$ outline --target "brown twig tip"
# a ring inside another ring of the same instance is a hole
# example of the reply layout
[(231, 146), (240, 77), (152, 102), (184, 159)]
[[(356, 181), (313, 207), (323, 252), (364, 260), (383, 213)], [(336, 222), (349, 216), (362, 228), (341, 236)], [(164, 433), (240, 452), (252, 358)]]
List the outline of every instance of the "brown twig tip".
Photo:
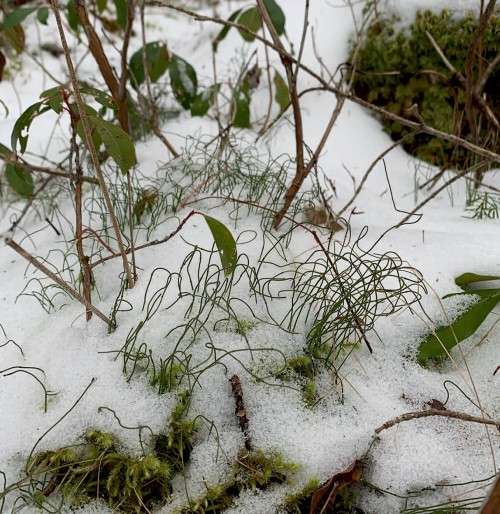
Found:
[(446, 417), (463, 421), (495, 426), (500, 429), (500, 420), (487, 419), (483, 417), (473, 416), (466, 413), (439, 409), (428, 409), (428, 410), (406, 413), (396, 417), (384, 423), (375, 430), (375, 433), (378, 434), (384, 430), (388, 429), (402, 422), (409, 421), (415, 419), (434, 416)]
[(240, 379), (237, 375), (233, 375), (229, 381), (231, 385), (232, 391), (236, 406), (235, 411), (236, 416), (237, 416), (240, 428), (245, 438), (245, 447), (248, 451), (252, 451), (252, 445), (250, 437), (248, 433), (248, 423), (249, 423), (243, 399), (243, 393)]

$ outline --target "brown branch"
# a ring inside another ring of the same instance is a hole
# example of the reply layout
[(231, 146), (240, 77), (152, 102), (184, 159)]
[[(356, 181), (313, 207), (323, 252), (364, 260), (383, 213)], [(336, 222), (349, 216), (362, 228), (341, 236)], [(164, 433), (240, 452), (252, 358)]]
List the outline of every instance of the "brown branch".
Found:
[[(296, 74), (293, 69), (293, 64), (297, 64), (300, 62), (291, 59), (289, 53), (285, 51), (282, 43), (267, 10), (262, 0), (257, 0), (257, 6), (264, 23), (269, 31), (275, 46), (279, 49), (278, 53), (286, 73), (287, 80), (294, 119), (295, 145), (296, 151), (296, 172), (292, 183), (285, 194), (284, 205), (273, 221), (273, 228), (278, 227), (301, 186), (306, 176), (306, 170), (304, 156), (303, 131), (303, 124), (299, 98), (297, 91), (297, 87)], [(307, 15), (310, 0), (306, 0), (306, 13)], [(308, 24), (305, 24), (303, 30), (306, 30)]]
[[(175, 230), (164, 238), (160, 240), (154, 240), (135, 247), (135, 251), (163, 244), (173, 238), (176, 234), (180, 232), (186, 223), (193, 215), (202, 213), (193, 210), (183, 219)], [(105, 262), (120, 256), (119, 254), (112, 254), (100, 259), (97, 261), (91, 264), (91, 269)], [(130, 248), (124, 251), (127, 255), (131, 252)]]
[(111, 320), (99, 310), (91, 304), (77, 291), (59, 277), (32, 255), (25, 250), (13, 240), (9, 238), (5, 240), (6, 245), (13, 249), (17, 253), (25, 259), (36, 268), (56, 283), (69, 295), (83, 304), (86, 308), (90, 310), (106, 323), (109, 327), (113, 327), (113, 324)]
[(93, 142), (90, 126), (81, 94), (78, 81), (63, 27), (57, 0), (50, 0), (51, 5), (54, 12), (59, 33), (66, 60), (67, 65), (76, 102), (83, 129), (85, 143), (90, 153), (92, 161), (99, 183), (112, 223), (120, 253), (122, 258), (123, 266), (129, 287), (132, 288), (134, 284), (134, 279), (127, 259), (118, 221), (114, 212), (114, 208), (104, 178), (100, 165), (99, 158)]
[[(75, 180), (76, 177), (72, 174), (56, 169), (35, 165), (27, 162), (23, 160), (18, 157), (18, 158), (15, 162), (17, 166), (30, 173), (40, 173), (52, 176), (53, 177), (58, 177), (65, 178), (71, 180)], [(93, 177), (86, 176), (82, 176), (81, 179), (84, 182), (98, 185), (99, 183), (97, 179)], [(4, 158), (5, 162), (9, 162), (9, 160)]]
[(403, 422), (426, 417), (437, 416), (445, 417), (469, 422), (495, 426), (500, 428), (500, 420), (487, 419), (482, 417), (474, 416), (465, 413), (454, 411), (435, 409), (428, 409), (428, 410), (406, 413), (396, 417), (386, 422), (374, 430), (377, 435), (384, 430), (388, 429), (402, 422)]
[(494, 484), (490, 494), (486, 502), (482, 507), (481, 514), (498, 514), (500, 511), (500, 474), (499, 474)]
[(252, 446), (251, 439), (248, 432), (248, 423), (249, 423), (246, 410), (243, 399), (243, 393), (241, 383), (239, 378), (236, 374), (231, 377), (229, 381), (231, 385), (233, 395), (235, 402), (235, 414), (238, 419), (239, 425), (245, 439), (245, 447), (248, 451), (252, 451)]
[(80, 271), (82, 276), (83, 290), (83, 294), (86, 304), (86, 320), (89, 321), (92, 317), (92, 311), (89, 307), (92, 303), (91, 290), (92, 292), (92, 272), (89, 263), (89, 257), (85, 254), (83, 246), (83, 232), (82, 209), (82, 170), (81, 166), (79, 148), (76, 142), (76, 136), (77, 132), (76, 128), (77, 122), (75, 115), (71, 110), (68, 102), (67, 104), (71, 118), (71, 148), (70, 165), (73, 155), (74, 157), (76, 177), (75, 184), (75, 243), (80, 266)]
[[(106, 55), (100, 39), (97, 34), (90, 21), (85, 3), (81, 0), (76, 0), (75, 5), (78, 16), (88, 40), (89, 49), (97, 64), (101, 74), (110, 92), (117, 107), (118, 115), (118, 119), (122, 128), (128, 132), (129, 121), (128, 118), (128, 110), (126, 100), (126, 91), (122, 95), (120, 84)], [(126, 37), (125, 40), (128, 48), (128, 42)]]

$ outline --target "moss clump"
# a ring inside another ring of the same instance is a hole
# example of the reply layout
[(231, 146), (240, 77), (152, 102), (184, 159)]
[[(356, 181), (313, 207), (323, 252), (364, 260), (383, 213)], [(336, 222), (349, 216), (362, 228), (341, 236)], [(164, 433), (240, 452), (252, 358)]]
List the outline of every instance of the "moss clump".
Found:
[(226, 483), (207, 488), (207, 493), (187, 506), (181, 507), (175, 514), (215, 514), (220, 513), (231, 507), (241, 492), (248, 489), (265, 489), (274, 483), (280, 484), (287, 481), (288, 475), (296, 471), (298, 466), (283, 459), (281, 455), (274, 453), (267, 455), (261, 450), (249, 452), (243, 452), (239, 455), (231, 477)]
[(298, 355), (287, 359), (286, 364), (276, 376), (283, 381), (288, 381), (295, 378), (301, 383), (302, 389), (302, 395), (304, 402), (307, 406), (311, 407), (316, 403), (317, 397), (317, 390), (315, 380), (315, 367), (313, 359), (309, 356), (304, 354), (302, 355)]
[(172, 414), (168, 432), (155, 437), (154, 451), (138, 458), (131, 457), (120, 451), (116, 440), (112, 434), (96, 430), (90, 430), (85, 435), (83, 445), (39, 453), (27, 465), (28, 477), (33, 479), (38, 486), (33, 494), (34, 503), (41, 507), (49, 496), (55, 493), (60, 493), (66, 503), (72, 506), (80, 506), (96, 499), (102, 499), (113, 511), (133, 514), (148, 513), (154, 507), (163, 505), (168, 501), (171, 491), (171, 480), (175, 472), (182, 470), (189, 458), (193, 445), (192, 441), (197, 427), (195, 421), (185, 419), (189, 406), (190, 396), (187, 391), (180, 395)]
[(319, 479), (310, 479), (307, 483), (301, 490), (293, 494), (289, 495), (285, 498), (285, 502), (282, 509), (288, 514), (300, 514), (303, 512), (309, 512), (310, 499), (313, 493), (319, 488), (320, 484)]
[[(395, 31), (396, 19), (377, 19), (369, 28), (361, 48), (353, 87), (356, 95), (401, 116), (425, 123), (440, 130), (477, 142), (495, 152), (500, 151), (500, 133), (476, 103), (474, 103), (476, 127), (471, 127), (466, 112), (467, 99), (464, 87), (456, 75), (448, 69), (432, 44), (426, 32), (432, 36), (452, 64), (463, 76), (467, 75), (465, 68), (478, 20), (470, 14), (462, 18), (456, 18), (447, 10), (437, 14), (426, 11), (418, 13), (414, 22), (407, 30)], [(472, 154), (460, 147), (424, 134), (419, 134), (406, 138), (403, 145), (408, 152), (425, 161), (443, 168), (463, 169), (476, 162)], [(480, 65), (475, 65), (473, 78), (476, 82), (497, 54), (500, 37), (500, 18), (494, 14), (489, 21), (481, 43)], [(500, 67), (497, 67), (486, 82), (483, 93), (492, 111), (498, 116), (500, 112)], [(409, 130), (398, 123), (383, 119), (385, 129), (395, 141), (408, 134)]]
[(136, 514), (144, 512), (167, 500), (171, 492), (170, 481), (172, 474), (172, 467), (151, 453), (139, 458), (133, 458), (118, 451), (116, 441), (111, 434), (94, 430), (86, 433), (84, 445), (78, 448), (63, 448), (58, 450), (44, 452), (36, 455), (28, 465), (29, 475), (39, 478), (43, 477), (44, 488), (36, 494), (36, 503), (40, 505), (46, 497), (58, 491), (67, 503), (73, 506), (80, 506), (94, 499), (102, 499), (112, 508), (120, 512)]
[(180, 394), (178, 402), (172, 413), (169, 429), (167, 434), (161, 434), (155, 437), (155, 452), (161, 459), (170, 463), (174, 470), (181, 471), (184, 467), (185, 463), (189, 460), (193, 445), (193, 439), (197, 429), (197, 424), (195, 420), (188, 420), (185, 418), (190, 402), (190, 395), (187, 391)]

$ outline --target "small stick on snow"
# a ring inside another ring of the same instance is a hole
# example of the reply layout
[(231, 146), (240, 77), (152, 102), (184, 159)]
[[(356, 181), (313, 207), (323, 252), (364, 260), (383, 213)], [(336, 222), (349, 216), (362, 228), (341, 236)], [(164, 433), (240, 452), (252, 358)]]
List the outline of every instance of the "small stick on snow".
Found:
[(233, 375), (230, 380), (232, 391), (235, 401), (236, 406), (235, 413), (238, 419), (241, 430), (243, 432), (245, 440), (245, 447), (248, 451), (252, 451), (252, 445), (250, 437), (248, 433), (248, 419), (246, 411), (243, 400), (243, 395), (241, 383), (240, 379), (237, 375)]
[(378, 434), (382, 431), (390, 428), (402, 422), (409, 421), (415, 419), (433, 416), (438, 416), (451, 418), (469, 422), (495, 426), (500, 429), (500, 420), (487, 419), (460, 412), (436, 409), (427, 409), (429, 410), (415, 412), (405, 413), (386, 422), (375, 430), (375, 433)]

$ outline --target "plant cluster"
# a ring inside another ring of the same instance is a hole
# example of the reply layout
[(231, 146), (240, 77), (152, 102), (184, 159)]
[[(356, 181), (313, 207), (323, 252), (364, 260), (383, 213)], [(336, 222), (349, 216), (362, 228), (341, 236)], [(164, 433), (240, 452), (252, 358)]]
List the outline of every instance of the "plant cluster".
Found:
[[(478, 18), (470, 14), (460, 18), (446, 10), (439, 13), (420, 10), (411, 26), (399, 29), (395, 17), (377, 17), (368, 29), (359, 52), (357, 70), (354, 78), (353, 89), (356, 95), (401, 116), (408, 117), (446, 132), (460, 135), (466, 139), (481, 141), (485, 146), (497, 152), (500, 148), (500, 135), (498, 127), (480, 108), (476, 114), (478, 127), (472, 126), (470, 120), (463, 114), (467, 111), (470, 92), (458, 77), (467, 77), (476, 84), (483, 77), (487, 66), (498, 55), (498, 41), (500, 37), (500, 19), (496, 14), (492, 15), (482, 33), (480, 57), (481, 64), (474, 68), (473, 76), (469, 77), (467, 66), (470, 61), (469, 53), (474, 44), (479, 25)], [(410, 130), (395, 121), (383, 119), (384, 128), (395, 141), (406, 136), (402, 144), (407, 151), (419, 158), (441, 168), (464, 169), (476, 162), (470, 153), (452, 143), (421, 133), (409, 135)], [(497, 85), (500, 80), (500, 71), (497, 67), (491, 71), (482, 87), (481, 93), (487, 99), (490, 109), (497, 117), (500, 110), (500, 97)], [(436, 48), (440, 49), (455, 71), (444, 60)]]

